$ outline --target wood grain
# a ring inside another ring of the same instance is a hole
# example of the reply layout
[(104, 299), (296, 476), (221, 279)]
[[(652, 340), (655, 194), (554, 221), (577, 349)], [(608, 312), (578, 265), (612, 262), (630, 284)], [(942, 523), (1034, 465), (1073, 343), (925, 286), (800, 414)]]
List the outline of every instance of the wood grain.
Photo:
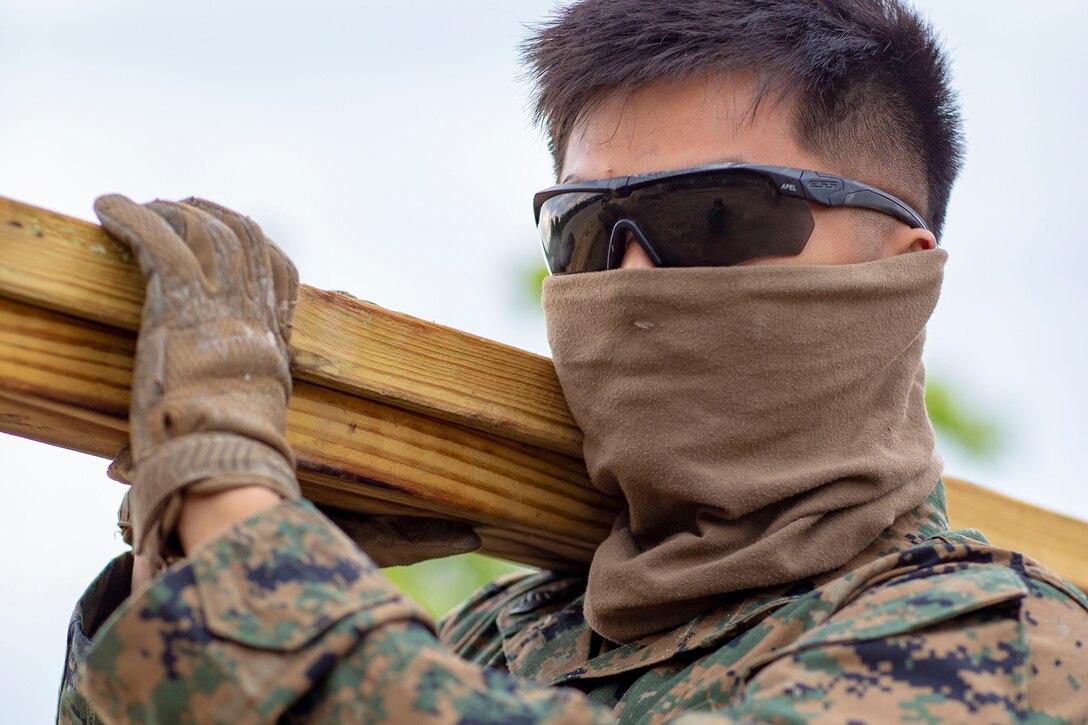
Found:
[[(299, 475), (305, 494), (317, 502), (366, 513), (400, 512), (442, 516), (509, 531), (506, 538), (523, 539), (536, 549), (532, 560), (586, 564), (595, 545), (606, 535), (619, 504), (590, 486), (580, 460), (491, 435), (303, 381), (297, 381), (288, 411), (288, 436), (299, 460)], [(127, 441), (127, 413), (134, 339), (132, 334), (0, 297), (0, 430), (105, 457), (113, 457)]]
[[(581, 454), (581, 435), (565, 404), (549, 359), (385, 309), (349, 296), (302, 286), (292, 340), (294, 377), (507, 438), (579, 458)], [(0, 296), (134, 333), (138, 329), (144, 292), (140, 275), (131, 254), (96, 225), (0, 197)]]
[[(566, 568), (584, 567), (596, 545), (606, 536), (620, 504), (590, 487), (581, 458), (581, 435), (570, 416), (548, 359), (397, 313), (342, 295), (303, 287), (293, 338), (295, 388), (288, 414), (289, 438), (298, 455), (303, 493), (320, 504), (367, 513), (407, 513), (448, 517), (477, 525), (487, 552), (530, 564)], [(113, 457), (127, 439), (126, 417), (133, 348), (143, 294), (138, 273), (128, 252), (93, 224), (0, 198), (0, 430), (104, 457)], [(945, 478), (953, 527), (981, 528), (995, 544), (1030, 554), (1081, 586), (1088, 587), (1088, 523), (1038, 508), (953, 478)]]

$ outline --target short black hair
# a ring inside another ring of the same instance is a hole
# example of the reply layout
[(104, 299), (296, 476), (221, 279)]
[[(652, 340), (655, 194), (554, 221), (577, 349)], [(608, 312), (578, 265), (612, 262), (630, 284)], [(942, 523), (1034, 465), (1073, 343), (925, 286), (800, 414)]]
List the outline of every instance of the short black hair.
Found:
[(752, 114), (769, 97), (794, 100), (793, 130), (801, 147), (843, 166), (844, 172), (894, 193), (918, 209), (939, 239), (951, 189), (962, 166), (964, 145), (959, 104), (951, 86), (948, 60), (932, 28), (913, 8), (897, 0), (583, 0), (558, 9), (523, 42), (522, 53), (534, 86), (534, 119), (546, 130), (557, 176), (563, 164), (565, 146), (576, 125), (604, 99), (617, 91), (632, 91), (659, 79), (691, 79), (711, 74), (754, 74), (760, 88)]

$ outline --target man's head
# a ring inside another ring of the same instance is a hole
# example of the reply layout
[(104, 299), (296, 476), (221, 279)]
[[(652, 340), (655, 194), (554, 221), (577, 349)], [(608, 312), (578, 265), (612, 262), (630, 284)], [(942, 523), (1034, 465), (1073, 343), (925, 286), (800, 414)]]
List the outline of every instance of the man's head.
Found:
[[(857, 179), (892, 193), (918, 210), (939, 237), (951, 186), (963, 158), (960, 120), (943, 53), (926, 23), (896, 0), (725, 0), (679, 3), (645, 3), (640, 0), (586, 0), (560, 10), (526, 45), (525, 52), (537, 85), (536, 115), (547, 131), (559, 180), (590, 179), (683, 168), (731, 160), (821, 170)], [(779, 262), (830, 263), (871, 260), (933, 245), (933, 237), (875, 211), (813, 207), (816, 226), (803, 254)]]

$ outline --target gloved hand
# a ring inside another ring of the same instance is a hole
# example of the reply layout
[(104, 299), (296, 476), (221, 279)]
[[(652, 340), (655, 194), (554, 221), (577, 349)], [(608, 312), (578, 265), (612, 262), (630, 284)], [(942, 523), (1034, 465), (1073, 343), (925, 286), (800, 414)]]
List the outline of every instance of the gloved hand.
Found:
[[(122, 534), (152, 571), (161, 571), (167, 557), (181, 555), (172, 537), (180, 511), (182, 490), (214, 491), (242, 485), (263, 484), (285, 497), (299, 496), (292, 451), (285, 438), (286, 405), (291, 391), (288, 344), (298, 285), (296, 268), (250, 219), (209, 202), (192, 198), (182, 203), (156, 202), (141, 206), (119, 195), (101, 197), (94, 207), (105, 229), (134, 250), (148, 286), (136, 355), (130, 410), (130, 448), (123, 450), (108, 470), (110, 477), (132, 485), (118, 516)], [(381, 566), (401, 565), (478, 550), (481, 542), (469, 524), (425, 517), (360, 515), (335, 509), (322, 509)]]
[(133, 249), (148, 286), (135, 358), (129, 422), (133, 485), (129, 503), (134, 549), (157, 563), (174, 548), (173, 538), (184, 489), (209, 492), (245, 485), (264, 485), (286, 498), (299, 496), (293, 453), (285, 438), (286, 405), (291, 391), (288, 342), (298, 287), (296, 270), (286, 256), (265, 238), (257, 224), (231, 211), (202, 200), (191, 199), (181, 203), (157, 202), (141, 206), (122, 196), (112, 195), (98, 198), (94, 208), (106, 231)]

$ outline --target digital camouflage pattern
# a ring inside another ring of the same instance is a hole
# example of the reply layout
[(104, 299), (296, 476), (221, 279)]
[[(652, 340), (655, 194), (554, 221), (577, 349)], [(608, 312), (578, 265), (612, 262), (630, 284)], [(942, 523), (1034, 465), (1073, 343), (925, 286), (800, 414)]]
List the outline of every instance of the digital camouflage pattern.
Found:
[(672, 631), (622, 646), (604, 641), (587, 627), (581, 611), (586, 579), (547, 572), (511, 576), (486, 587), (443, 622), (438, 638), (422, 609), (399, 594), (357, 547), (305, 501), (285, 503), (234, 528), (129, 599), (100, 627), (91, 611), (110, 610), (120, 593), (96, 580), (74, 615), (58, 719), (67, 722), (157, 722), (583, 723), (612, 722), (665, 723), (1088, 723), (1088, 599), (1053, 573), (1021, 555), (987, 545), (977, 532), (948, 532), (942, 486), (916, 514), (916, 530), (875, 543), (873, 560), (843, 575), (735, 598)]

